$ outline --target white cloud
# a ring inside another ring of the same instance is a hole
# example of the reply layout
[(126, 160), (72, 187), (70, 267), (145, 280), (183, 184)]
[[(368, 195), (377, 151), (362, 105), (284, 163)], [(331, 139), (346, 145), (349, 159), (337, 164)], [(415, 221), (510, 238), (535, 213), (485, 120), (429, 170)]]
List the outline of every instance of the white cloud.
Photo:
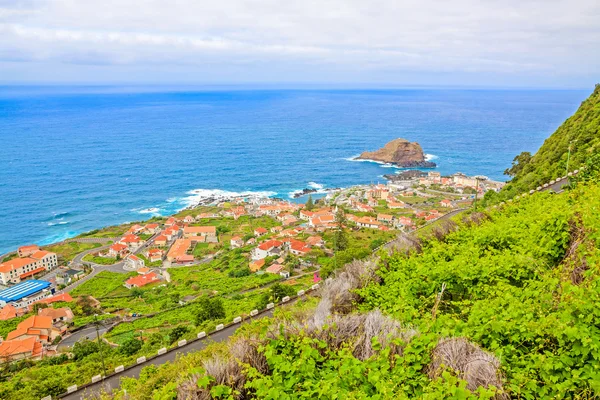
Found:
[[(567, 83), (586, 81), (600, 70), (600, 4), (597, 0), (495, 1), (456, 0), (451, 2), (439, 0), (374, 0), (370, 1), (350, 0), (315, 1), (235, 0), (206, 1), (178, 0), (167, 3), (156, 0), (108, 0), (0, 1), (0, 74), (4, 64), (17, 62), (34, 64), (27, 70), (73, 64), (115, 66), (115, 74), (124, 67), (167, 69), (174, 65), (197, 68), (198, 75), (216, 76), (233, 65), (239, 65), (274, 81), (297, 81), (309, 76), (335, 76), (338, 81), (387, 77), (402, 82), (402, 75), (446, 73), (460, 75), (473, 73), (508, 76), (531, 76), (548, 81), (558, 76)], [(3, 75), (14, 73), (15, 68), (5, 68)], [(202, 79), (189, 69), (193, 80)]]

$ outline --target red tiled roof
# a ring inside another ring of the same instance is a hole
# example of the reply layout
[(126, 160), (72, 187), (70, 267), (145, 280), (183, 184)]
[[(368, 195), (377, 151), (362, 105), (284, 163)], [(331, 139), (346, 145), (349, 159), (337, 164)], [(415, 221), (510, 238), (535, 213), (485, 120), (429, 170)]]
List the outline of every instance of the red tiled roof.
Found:
[(265, 251), (275, 247), (280, 247), (283, 243), (282, 241), (271, 239), (260, 244), (258, 247), (261, 250), (265, 250)]
[(24, 355), (30, 357), (37, 357), (41, 356), (43, 349), (43, 345), (34, 337), (18, 340), (8, 340), (0, 343), (0, 357), (9, 359), (20, 355)]
[(5, 262), (0, 264), (0, 272), (2, 272), (6, 273), (23, 267), (30, 264), (37, 262), (38, 261), (32, 258), (26, 257), (24, 258), (16, 258)]
[(158, 276), (153, 272), (143, 275), (139, 275), (128, 279), (125, 283), (132, 286), (141, 287), (159, 280)]
[(32, 270), (20, 275), (19, 278), (22, 279), (29, 277), (46, 270), (46, 268), (44, 267), (40, 267), (33, 270)]

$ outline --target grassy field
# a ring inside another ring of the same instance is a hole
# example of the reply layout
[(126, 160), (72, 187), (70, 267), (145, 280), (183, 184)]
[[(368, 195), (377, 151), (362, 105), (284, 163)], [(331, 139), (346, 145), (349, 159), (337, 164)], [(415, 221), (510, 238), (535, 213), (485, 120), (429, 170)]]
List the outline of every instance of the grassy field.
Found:
[(127, 290), (123, 285), (125, 280), (132, 276), (138, 275), (135, 272), (124, 274), (106, 271), (102, 271), (94, 277), (76, 288), (70, 293), (72, 296), (89, 295), (95, 298), (123, 294), (121, 288)]
[(58, 254), (59, 259), (63, 260), (63, 262), (68, 262), (72, 260), (76, 255), (84, 251), (103, 246), (98, 243), (87, 243), (69, 242), (65, 243), (47, 246), (44, 247), (44, 250), (50, 251)]
[(81, 260), (94, 263), (102, 265), (111, 265), (117, 263), (118, 261), (117, 259), (110, 257), (105, 257), (97, 256), (92, 254), (88, 254)]

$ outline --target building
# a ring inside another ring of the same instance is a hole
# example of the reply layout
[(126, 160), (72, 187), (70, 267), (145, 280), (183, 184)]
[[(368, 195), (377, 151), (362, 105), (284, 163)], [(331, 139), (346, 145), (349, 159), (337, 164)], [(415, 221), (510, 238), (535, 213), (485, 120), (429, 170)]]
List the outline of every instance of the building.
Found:
[(378, 229), (381, 225), (375, 218), (364, 216), (366, 217), (361, 217), (356, 220), (356, 224), (361, 228), (367, 228)]
[(26, 319), (17, 325), (17, 328), (13, 331), (9, 332), (7, 336), (7, 340), (23, 339), (30, 338), (35, 338), (44, 344), (52, 342), (55, 338), (61, 334), (61, 330), (53, 326), (51, 317), (35, 315)]
[(28, 255), (30, 256), (22, 258), (21, 257), (10, 260), (0, 264), (0, 282), (5, 285), (12, 283), (18, 283), (25, 279), (40, 273), (51, 270), (58, 266), (57, 254), (42, 250), (38, 250)]
[(0, 360), (13, 361), (24, 359), (29, 359), (38, 360), (42, 358), (43, 352), (43, 344), (34, 337), (27, 337), (29, 338), (14, 340), (8, 340), (0, 343)]
[(440, 206), (443, 207), (449, 208), (453, 208), (453, 205), (451, 201), (447, 199), (443, 199), (445, 200), (440, 201)]
[(137, 235), (133, 234), (128, 234), (124, 236), (116, 243), (119, 243), (127, 246), (130, 251), (134, 251), (136, 250), (142, 245), (143, 241)]
[(175, 261), (183, 256), (187, 255), (187, 253), (193, 242), (189, 239), (177, 239), (174, 243), (169, 250), (167, 254), (167, 260), (171, 262)]
[(49, 297), (44, 298), (33, 303), (28, 307), (30, 312), (31, 311), (33, 310), (33, 305), (36, 304), (41, 303), (49, 305), (58, 302), (69, 302), (73, 301), (73, 299), (70, 294), (66, 293), (61, 293), (63, 294), (60, 294)]
[(159, 224), (155, 223), (150, 223), (152, 224), (147, 224), (144, 228), (144, 233), (153, 235), (159, 232), (160, 232), (160, 228)]
[(123, 258), (128, 252), (128, 247), (124, 244), (118, 243), (114, 243), (114, 244), (110, 246), (108, 252), (108, 256), (116, 258), (118, 257)]
[(268, 233), (267, 229), (260, 227), (255, 229), (254, 230), (254, 234), (257, 238), (258, 237), (262, 236)]
[(11, 319), (16, 318), (19, 314), (16, 308), (10, 304), (6, 304), (1, 310), (0, 308), (0, 321), (8, 320)]
[(469, 177), (464, 174), (459, 172), (453, 175), (452, 176), (453, 184), (458, 185), (465, 187), (472, 187), (474, 188), (478, 186), (477, 181), (477, 179)]
[(290, 246), (289, 248), (291, 253), (297, 256), (305, 256), (309, 253), (311, 249), (304, 242), (296, 240), (294, 240), (290, 242)]
[(283, 265), (279, 264), (274, 264), (266, 268), (265, 272), (273, 274), (280, 274), (280, 272), (284, 270), (285, 267)]
[(312, 237), (308, 237), (306, 240), (307, 245), (311, 247), (320, 247), (324, 246), (324, 241), (321, 236), (310, 236)]
[(396, 209), (405, 208), (406, 206), (406, 204), (404, 202), (400, 201), (388, 201), (387, 206), (391, 209)]
[(39, 246), (35, 245), (27, 245), (19, 247), (17, 252), (19, 257), (23, 258), (31, 255), (40, 250)]
[(216, 237), (217, 235), (215, 226), (189, 226), (183, 228), (183, 234), (184, 238), (188, 239), (194, 237), (202, 236), (207, 237)]
[(43, 308), (38, 311), (38, 315), (46, 317), (50, 317), (52, 320), (52, 324), (56, 326), (56, 325), (61, 324), (66, 324), (72, 321), (74, 317), (73, 313), (69, 307), (56, 308), (58, 309), (50, 308)]
[(166, 246), (168, 240), (166, 236), (162, 234), (155, 238), (154, 243), (157, 246)]
[(251, 272), (256, 272), (260, 270), (265, 264), (265, 259), (263, 258), (261, 259), (255, 260), (250, 262), (249, 264), (249, 268)]
[(81, 270), (71, 269), (67, 269), (66, 271), (62, 271), (56, 275), (56, 283), (59, 284), (63, 284), (67, 285), (77, 280), (83, 276), (85, 271)]
[(388, 224), (390, 224), (393, 222), (394, 218), (394, 216), (393, 215), (385, 214), (378, 214), (377, 217), (377, 221), (380, 222)]
[(38, 280), (27, 280), (2, 291), (0, 291), (0, 306), (5, 306), (6, 304), (10, 304), (17, 308), (21, 308), (29, 306), (31, 304), (48, 296), (51, 292), (48, 290), (51, 284), (49, 282)]
[(283, 242), (278, 240), (273, 239), (264, 242), (260, 244), (260, 245), (253, 249), (252, 254), (252, 259), (255, 260), (263, 259), (267, 257), (272, 256), (278, 255), (281, 251), (281, 247), (283, 246)]
[(152, 262), (161, 261), (164, 255), (164, 251), (160, 249), (154, 248), (149, 250), (148, 249), (147, 256), (150, 262)]
[(185, 223), (191, 223), (195, 222), (195, 218), (190, 215), (189, 215), (185, 217), (184, 216), (183, 221)]
[(130, 278), (126, 280), (124, 285), (129, 289), (135, 287), (139, 288), (152, 283), (160, 281), (160, 279), (155, 272), (151, 272), (146, 274), (140, 275)]
[(243, 238), (240, 236), (233, 236), (230, 241), (231, 248), (238, 248), (243, 247), (244, 243)]
[(136, 256), (132, 254), (133, 255), (129, 255), (126, 259), (125, 262), (128, 267), (132, 269), (137, 269), (145, 266), (145, 264), (143, 260)]

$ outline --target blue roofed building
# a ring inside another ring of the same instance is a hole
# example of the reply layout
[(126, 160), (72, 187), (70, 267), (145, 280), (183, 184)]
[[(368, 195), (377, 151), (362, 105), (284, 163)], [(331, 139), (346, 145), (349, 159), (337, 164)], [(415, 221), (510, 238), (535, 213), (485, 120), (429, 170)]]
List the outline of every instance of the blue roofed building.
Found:
[(7, 289), (0, 291), (0, 307), (10, 304), (17, 308), (21, 308), (26, 307), (35, 302), (48, 296), (54, 291), (50, 289), (51, 284), (49, 282), (38, 280), (26, 280)]

